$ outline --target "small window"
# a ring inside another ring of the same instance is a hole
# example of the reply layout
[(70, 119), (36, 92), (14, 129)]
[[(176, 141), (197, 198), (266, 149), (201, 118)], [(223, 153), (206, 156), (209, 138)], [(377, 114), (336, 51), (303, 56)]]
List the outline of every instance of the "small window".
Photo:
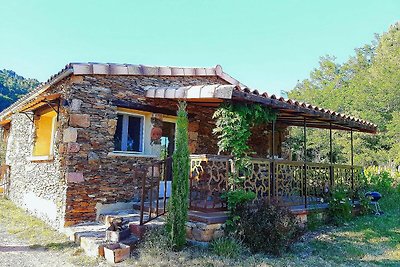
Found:
[(51, 156), (53, 153), (53, 145), (55, 130), (56, 120), (57, 114), (54, 110), (40, 115), (36, 115), (34, 120), (35, 126), (35, 139), (34, 143), (33, 156)]
[(142, 116), (129, 115), (123, 114), (119, 114), (118, 117), (116, 131), (114, 137), (114, 151), (135, 152), (139, 153), (143, 152), (143, 121), (144, 121)]

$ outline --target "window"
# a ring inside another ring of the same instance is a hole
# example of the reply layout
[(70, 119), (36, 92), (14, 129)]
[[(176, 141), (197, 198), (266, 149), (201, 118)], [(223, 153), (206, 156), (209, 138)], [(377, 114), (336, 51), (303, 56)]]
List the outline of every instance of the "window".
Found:
[(114, 150), (117, 151), (131, 152), (142, 153), (143, 151), (143, 132), (144, 118), (143, 116), (135, 115), (119, 114), (118, 117), (116, 131), (114, 137)]
[(39, 115), (35, 115), (35, 121), (34, 119), (35, 127), (35, 139), (34, 143), (33, 156), (51, 156), (53, 153), (53, 144), (57, 114), (55, 111), (50, 111), (48, 112), (42, 113)]

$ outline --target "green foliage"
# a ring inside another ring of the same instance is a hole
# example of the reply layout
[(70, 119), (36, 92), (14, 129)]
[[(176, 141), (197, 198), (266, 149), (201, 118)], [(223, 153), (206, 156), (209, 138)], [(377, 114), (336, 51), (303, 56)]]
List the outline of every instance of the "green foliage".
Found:
[(224, 196), (227, 200), (227, 202), (228, 210), (233, 211), (235, 211), (236, 207), (247, 202), (255, 199), (256, 195), (255, 193), (251, 191), (247, 191), (243, 189), (239, 189), (235, 190), (226, 192)]
[(263, 201), (258, 201), (254, 204), (245, 204), (237, 208), (236, 213), (240, 218), (237, 223), (237, 236), (249, 247), (252, 252), (267, 252), (275, 255), (279, 255), (288, 250), (293, 243), (301, 236), (302, 231), (293, 213), (288, 208), (272, 205), (271, 205)]
[(247, 142), (251, 134), (251, 127), (262, 124), (266, 124), (276, 119), (276, 113), (268, 107), (256, 104), (223, 104), (217, 109), (213, 115), (213, 118), (216, 119), (216, 126), (212, 132), (217, 135), (219, 140), (218, 142), (219, 152), (224, 152), (233, 156), (236, 172), (233, 183), (238, 183), (237, 178), (247, 175), (249, 162), (248, 154), (251, 153), (250, 148)]
[(243, 247), (242, 242), (232, 237), (222, 237), (212, 241), (210, 244), (210, 248), (213, 253), (219, 256), (221, 256), (229, 258), (235, 258), (239, 257), (239, 256), (245, 248)]
[(349, 197), (349, 193), (347, 189), (342, 187), (338, 187), (333, 189), (332, 194), (328, 202), (329, 202), (327, 213), (328, 213), (328, 220), (335, 225), (339, 226), (346, 222), (350, 220), (352, 216), (352, 207), (351, 200)]
[(248, 202), (255, 199), (256, 198), (256, 194), (255, 193), (251, 191), (247, 191), (243, 189), (235, 189), (237, 190), (232, 190), (225, 193), (222, 197), (226, 199), (229, 213), (230, 217), (229, 218), (226, 222), (226, 231), (229, 233), (234, 233), (237, 229), (236, 230), (237, 221), (240, 220), (240, 216), (237, 214), (236, 209), (241, 205), (243, 205)]
[(308, 230), (313, 231), (317, 229), (325, 224), (323, 213), (317, 212), (311, 212), (307, 214), (307, 228)]
[(178, 116), (176, 126), (176, 148), (173, 157), (173, 175), (172, 192), (171, 197), (168, 203), (169, 207), (167, 218), (167, 229), (173, 249), (178, 250), (182, 249), (186, 242), (186, 234), (185, 225), (187, 221), (188, 213), (188, 205), (189, 189), (188, 176), (190, 168), (190, 164), (188, 142), (188, 122), (185, 102), (180, 102), (177, 114)]
[(367, 182), (367, 189), (370, 191), (377, 191), (385, 195), (390, 194), (394, 192), (397, 185), (397, 181), (389, 172), (384, 170), (380, 171), (378, 167), (369, 167), (364, 170), (364, 172)]
[[(354, 133), (355, 163), (362, 165), (385, 165), (393, 168), (400, 165), (400, 117), (400, 68), (400, 28), (398, 23), (371, 43), (355, 50), (355, 54), (342, 64), (338, 64), (334, 57), (327, 56), (320, 59), (319, 66), (310, 73), (310, 77), (298, 83), (296, 87), (288, 93), (288, 97), (344, 113), (365, 119), (379, 125), (379, 135), (359, 134)], [(310, 160), (318, 160), (325, 161), (329, 159), (328, 131), (317, 130), (308, 132), (308, 155)], [(334, 161), (340, 163), (349, 163), (350, 155), (350, 144), (347, 132), (334, 131)], [(291, 142), (297, 142), (300, 146), (302, 132), (293, 130)], [(292, 148), (295, 155), (302, 153), (301, 148), (293, 145)]]
[(10, 105), (14, 102), (20, 97), (25, 94), (30, 90), (38, 85), (40, 83), (34, 79), (26, 79), (23, 77), (18, 75), (14, 72), (9, 70), (0, 70), (0, 111), (4, 109)]
[(366, 198), (364, 193), (364, 196), (360, 196), (359, 201), (360, 208), (359, 213), (359, 215), (368, 215), (372, 213), (373, 211), (373, 209), (370, 203), (370, 200), (367, 196)]

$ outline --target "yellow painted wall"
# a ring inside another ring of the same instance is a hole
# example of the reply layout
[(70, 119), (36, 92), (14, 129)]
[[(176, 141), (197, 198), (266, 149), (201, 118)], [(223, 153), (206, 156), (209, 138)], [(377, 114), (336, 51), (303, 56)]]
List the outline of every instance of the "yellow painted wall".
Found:
[(35, 120), (36, 134), (35, 143), (34, 145), (33, 156), (48, 156), (51, 154), (52, 150), (53, 130), (56, 116), (57, 116), (56, 112), (52, 111), (39, 116), (41, 117), (37, 120)]

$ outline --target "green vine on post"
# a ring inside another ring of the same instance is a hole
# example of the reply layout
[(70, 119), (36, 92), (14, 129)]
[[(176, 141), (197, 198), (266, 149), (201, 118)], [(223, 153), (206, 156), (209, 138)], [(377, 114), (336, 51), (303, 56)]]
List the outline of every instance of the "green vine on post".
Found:
[(190, 169), (190, 163), (188, 141), (188, 122), (185, 102), (180, 102), (177, 114), (176, 131), (176, 148), (173, 157), (173, 173), (172, 192), (171, 197), (168, 203), (169, 207), (167, 218), (167, 223), (166, 227), (173, 250), (181, 250), (186, 243), (186, 233), (185, 226), (187, 221), (188, 215), (189, 180), (188, 177)]
[(213, 131), (218, 137), (219, 141), (218, 142), (219, 152), (229, 153), (233, 158), (235, 169), (234, 180), (231, 182), (236, 185), (240, 182), (241, 179), (249, 174), (249, 163), (250, 165), (249, 154), (251, 153), (248, 141), (251, 135), (251, 127), (262, 124), (267, 124), (276, 119), (276, 112), (269, 108), (258, 104), (241, 104), (225, 103), (215, 111), (213, 118), (216, 119), (216, 127)]
[(251, 175), (250, 160), (249, 154), (252, 153), (248, 141), (251, 135), (251, 128), (256, 125), (267, 124), (276, 119), (276, 112), (267, 107), (256, 104), (238, 104), (229, 103), (221, 105), (214, 113), (213, 118), (216, 119), (216, 127), (213, 131), (218, 137), (219, 152), (229, 153), (233, 157), (234, 171), (229, 180), (229, 190), (224, 196), (227, 200), (230, 219), (226, 221), (227, 232), (236, 232), (236, 222), (241, 218), (237, 216), (236, 208), (241, 204), (254, 199), (257, 195), (253, 192), (248, 192), (244, 190), (243, 185), (245, 178)]

